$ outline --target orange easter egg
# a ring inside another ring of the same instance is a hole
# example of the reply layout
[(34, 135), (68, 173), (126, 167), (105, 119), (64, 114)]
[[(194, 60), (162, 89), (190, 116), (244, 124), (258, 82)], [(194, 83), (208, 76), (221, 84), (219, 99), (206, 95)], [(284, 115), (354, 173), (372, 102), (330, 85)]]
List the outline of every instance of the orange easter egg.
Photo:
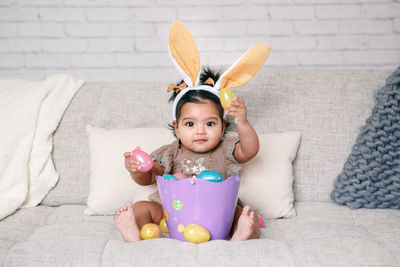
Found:
[(234, 99), (235, 95), (230, 89), (226, 88), (220, 90), (220, 100), (222, 107), (226, 110), (230, 108), (231, 104), (231, 103)]
[(141, 228), (140, 234), (142, 239), (148, 239), (157, 238), (161, 236), (162, 232), (161, 228), (156, 224), (150, 223), (146, 224)]

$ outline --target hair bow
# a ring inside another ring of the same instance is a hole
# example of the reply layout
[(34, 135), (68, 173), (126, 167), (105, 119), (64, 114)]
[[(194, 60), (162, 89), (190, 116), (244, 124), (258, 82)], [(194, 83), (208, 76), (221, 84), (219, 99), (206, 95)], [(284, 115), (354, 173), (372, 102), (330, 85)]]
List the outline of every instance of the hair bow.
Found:
[(183, 82), (183, 83), (177, 86), (173, 84), (170, 84), (167, 89), (167, 92), (173, 91), (173, 90), (177, 93), (178, 93), (187, 87), (186, 83)]

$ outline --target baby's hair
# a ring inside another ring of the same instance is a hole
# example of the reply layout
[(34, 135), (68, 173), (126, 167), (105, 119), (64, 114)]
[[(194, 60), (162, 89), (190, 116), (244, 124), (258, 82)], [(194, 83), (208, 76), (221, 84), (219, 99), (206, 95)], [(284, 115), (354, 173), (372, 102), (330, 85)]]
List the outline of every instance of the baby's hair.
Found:
[(224, 110), (220, 102), (220, 99), (214, 94), (208, 91), (202, 90), (190, 90), (181, 98), (177, 105), (176, 110), (176, 120), (178, 121), (180, 117), (182, 108), (186, 103), (202, 103), (206, 101), (206, 100), (210, 101), (214, 104), (217, 109), (222, 122), (224, 121)]
[[(217, 72), (213, 70), (208, 66), (204, 66), (200, 75), (199, 84), (200, 85), (211, 85), (205, 82), (210, 78), (212, 79), (215, 84), (221, 75), (221, 71), (217, 71)], [(174, 91), (172, 95), (169, 100), (169, 102), (173, 102), (178, 94), (179, 92), (178, 93)], [(178, 86), (185, 82), (182, 80), (176, 84)]]
[[(176, 120), (178, 121), (180, 116), (181, 110), (185, 103), (201, 103), (207, 100), (211, 101), (216, 107), (219, 113), (222, 123), (224, 120), (224, 110), (220, 102), (220, 99), (214, 94), (205, 90), (189, 90), (179, 101), (176, 108)], [(199, 85), (211, 85), (205, 82), (210, 78), (216, 83), (222, 73), (213, 71), (209, 66), (204, 67), (200, 76)], [(170, 97), (169, 102), (173, 102), (178, 94), (174, 91), (172, 96)], [(169, 127), (173, 132), (176, 137), (173, 125), (169, 123)], [(176, 84), (177, 86), (181, 85), (184, 81), (183, 80)], [(229, 123), (226, 123), (225, 132), (229, 125)]]

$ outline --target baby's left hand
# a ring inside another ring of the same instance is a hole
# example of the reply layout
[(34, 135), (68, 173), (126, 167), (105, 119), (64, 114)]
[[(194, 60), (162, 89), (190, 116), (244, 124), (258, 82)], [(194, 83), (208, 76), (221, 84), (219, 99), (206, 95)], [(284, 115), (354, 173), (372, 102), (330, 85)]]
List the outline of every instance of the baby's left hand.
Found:
[(235, 96), (234, 100), (231, 102), (231, 106), (228, 110), (227, 113), (228, 115), (232, 115), (235, 119), (234, 120), (236, 125), (239, 126), (247, 123), (247, 108), (243, 100)]

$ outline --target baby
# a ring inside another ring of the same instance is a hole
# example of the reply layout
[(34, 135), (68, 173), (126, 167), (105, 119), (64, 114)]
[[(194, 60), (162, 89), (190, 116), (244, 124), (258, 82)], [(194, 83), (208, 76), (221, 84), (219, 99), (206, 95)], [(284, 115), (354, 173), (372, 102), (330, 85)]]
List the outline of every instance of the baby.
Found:
[[(183, 173), (188, 177), (197, 176), (201, 170), (206, 169), (219, 171), (225, 179), (231, 176), (236, 176), (240, 167), (239, 163), (247, 162), (257, 154), (259, 147), (258, 136), (247, 119), (247, 107), (241, 98), (235, 98), (226, 114), (233, 116), (237, 128), (238, 138), (223, 138), (226, 125), (223, 108), (217, 95), (205, 90), (189, 90), (180, 100), (177, 104), (176, 113), (176, 119), (172, 123), (177, 140), (170, 144), (162, 147), (153, 152), (151, 156), (155, 161), (151, 170), (144, 173), (139, 171), (138, 163), (130, 157), (130, 152), (125, 153), (125, 166), (135, 182), (141, 185), (150, 185), (156, 182), (155, 177), (168, 173)], [(158, 192), (150, 197), (153, 201), (144, 201), (138, 202), (133, 205), (130, 201), (115, 214), (115, 223), (126, 242), (140, 241), (140, 230), (143, 225), (149, 223), (158, 224), (163, 217), (163, 211)], [(231, 240), (245, 240), (259, 237), (258, 217), (247, 205), (243, 208), (237, 206), (233, 224), (233, 234)], [(184, 159), (188, 159), (198, 164), (189, 167), (185, 163)]]
[[(203, 69), (202, 74), (199, 57), (195, 43), (186, 27), (181, 22), (175, 21), (170, 30), (169, 41), (169, 51), (174, 64), (178, 71), (182, 75), (183, 81), (176, 86), (171, 84), (167, 91), (174, 91), (172, 96), (173, 104), (172, 112), (173, 122), (171, 126), (173, 130), (177, 140), (154, 151), (151, 155), (154, 163), (152, 169), (147, 172), (140, 172), (138, 163), (130, 157), (130, 152), (124, 153), (126, 167), (135, 183), (142, 185), (150, 185), (156, 183), (156, 177), (165, 174), (183, 173), (187, 177), (197, 176), (203, 169), (221, 172), (223, 179), (233, 176), (237, 176), (240, 169), (240, 164), (249, 161), (257, 154), (259, 147), (259, 142), (257, 134), (247, 119), (247, 108), (242, 99), (235, 97), (227, 111), (223, 109), (219, 95), (219, 90), (223, 88), (229, 88), (241, 86), (254, 77), (269, 55), (269, 46), (265, 44), (256, 44), (250, 49), (224, 73), (214, 73), (208, 69)], [(149, 196), (149, 201), (141, 201), (133, 204), (129, 200), (114, 216), (115, 224), (126, 242), (133, 242), (141, 240), (140, 233), (142, 226), (148, 223), (159, 224), (163, 216), (163, 211), (159, 193), (157, 192)], [(242, 207), (238, 201), (231, 230), (232, 236), (231, 240), (236, 241), (259, 238), (259, 226), (257, 214), (247, 206)], [(225, 115), (232, 115), (237, 129), (238, 137), (224, 138), (226, 126)]]

